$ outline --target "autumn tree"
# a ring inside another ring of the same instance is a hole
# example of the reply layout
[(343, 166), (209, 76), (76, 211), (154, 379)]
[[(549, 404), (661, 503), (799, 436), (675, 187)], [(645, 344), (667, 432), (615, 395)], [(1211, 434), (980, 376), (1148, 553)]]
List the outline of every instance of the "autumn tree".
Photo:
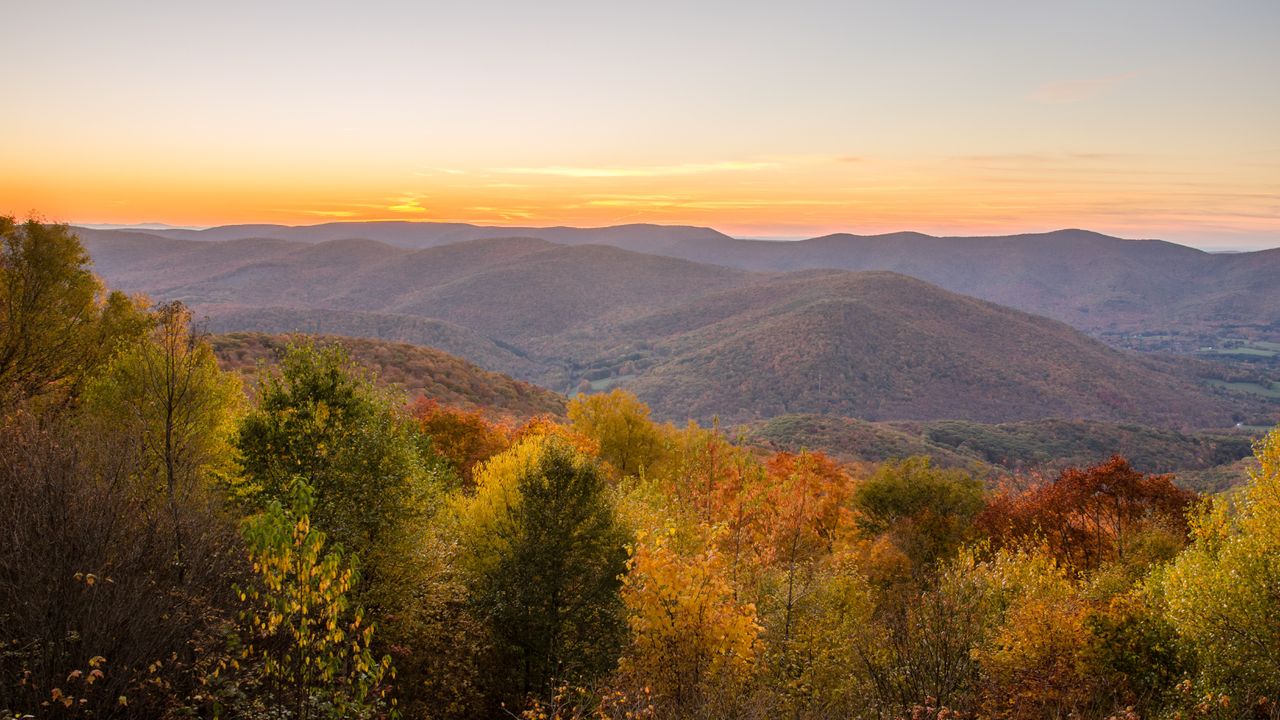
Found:
[(0, 216), (0, 411), (22, 400), (56, 390), (74, 393), (91, 371), (112, 354), (118, 340), (136, 337), (145, 331), (147, 321), (136, 302), (119, 292), (108, 292), (89, 269), (90, 259), (77, 237), (64, 225), (45, 224), (32, 220), (19, 224), (11, 217)]
[(788, 638), (782, 652), (772, 651), (772, 688), (780, 710), (776, 715), (805, 718), (858, 717), (867, 714), (877, 689), (863, 662), (863, 654), (884, 645), (884, 632), (876, 619), (877, 591), (848, 556), (834, 555), (823, 559), (807, 593), (796, 602)]
[(309, 514), (314, 504), (310, 488), (302, 480), (293, 485), (294, 497), (287, 511), (277, 500), (271, 500), (265, 510), (245, 520), (243, 532), (255, 577), (237, 590), (244, 607), (240, 615), (241, 635), (237, 662), (217, 669), (215, 687), (239, 713), (272, 715), (283, 710), (299, 720), (311, 718), (370, 718), (382, 715), (387, 706), (384, 698), (392, 673), (390, 657), (375, 659), (370, 649), (375, 628), (351, 601), (357, 571), (338, 548), (326, 543), (325, 533), (311, 526)]
[(663, 435), (659, 426), (649, 419), (649, 409), (632, 394), (619, 388), (605, 394), (579, 395), (568, 404), (568, 415), (573, 429), (599, 443), (599, 457), (609, 464), (622, 476), (632, 475), (645, 470), (652, 470), (663, 454)]
[(854, 492), (853, 505), (860, 514), (858, 521), (863, 530), (870, 535), (888, 534), (909, 559), (915, 572), (925, 571), (955, 550), (971, 530), (973, 518), (983, 509), (983, 488), (980, 482), (961, 470), (934, 468), (927, 457), (915, 457), (881, 465), (872, 477), (860, 484)]
[(1096, 678), (1089, 674), (1081, 655), (1090, 638), (1086, 623), (1089, 606), (1070, 570), (1059, 563), (1052, 555), (1038, 548), (1001, 550), (980, 561), (974, 553), (964, 553), (949, 569), (950, 587), (960, 584), (977, 588), (983, 601), (989, 632), (976, 642), (971, 654), (981, 668), (980, 702), (984, 715), (995, 718), (1026, 719), (1046, 717), (1064, 717), (1085, 712), (1094, 717), (1100, 709), (1087, 706), (1097, 692)]
[(750, 487), (762, 479), (763, 472), (758, 462), (747, 449), (737, 446), (728, 439), (716, 423), (706, 429), (690, 421), (687, 426), (669, 433), (669, 450), (665, 461), (656, 476), (662, 481), (665, 490), (672, 498), (689, 506), (705, 524), (725, 523), (731, 527), (732, 542), (738, 542), (737, 532), (745, 530), (750, 520), (744, 500)]
[(177, 301), (158, 308), (152, 315), (152, 331), (144, 338), (126, 345), (87, 386), (85, 408), (89, 421), (135, 445), (138, 459), (132, 491), (142, 499), (159, 499), (174, 533), (174, 569), (180, 583), (185, 571), (186, 539), (182, 537), (183, 521), (177, 516), (191, 494), (211, 491), (215, 479), (223, 479), (230, 470), (230, 441), (243, 393), (236, 377), (220, 370), (207, 342), (191, 330), (191, 312)]
[(418, 423), (420, 431), (431, 439), (432, 450), (447, 461), (465, 486), (473, 486), (473, 472), (478, 464), (509, 447), (508, 428), (490, 422), (479, 412), (444, 406), (435, 401), (421, 397), (411, 408), (411, 414)]
[(1021, 493), (1005, 492), (993, 497), (979, 519), (980, 526), (992, 537), (1015, 542), (1036, 535), (1042, 536), (1061, 561), (1080, 571), (1093, 571), (1105, 562), (1124, 562), (1145, 534), (1164, 533), (1170, 536), (1175, 552), (1185, 534), (1185, 516), (1195, 499), (1195, 495), (1174, 485), (1170, 475), (1148, 475), (1135, 470), (1122, 457), (1114, 456), (1106, 462), (1087, 468), (1068, 468), (1051, 481)]
[(1259, 464), (1242, 493), (1218, 498), (1194, 517), (1191, 545), (1153, 579), (1153, 591), (1166, 608), (1166, 615), (1195, 663), (1201, 689), (1224, 694), (1235, 709), (1256, 706), (1275, 717), (1280, 711), (1276, 700), (1280, 682), (1280, 563), (1280, 428), (1255, 447)]
[(529, 694), (544, 695), (559, 681), (581, 681), (597, 677), (614, 666), (622, 639), (623, 622), (618, 590), (625, 567), (625, 533), (619, 525), (603, 477), (594, 463), (556, 436), (532, 436), (492, 459), (477, 473), (476, 495), (459, 499), (457, 510), (470, 570), (469, 592), (475, 612), (486, 624), (496, 652), (493, 680), (500, 696), (514, 702)]
[(869, 704), (879, 716), (910, 716), (913, 708), (935, 705), (954, 711), (972, 711), (978, 675), (978, 665), (972, 653), (974, 648), (983, 638), (989, 623), (982, 587), (968, 575), (949, 572), (952, 565), (945, 565), (938, 569), (940, 578), (926, 587), (882, 589), (876, 594), (870, 627), (849, 637), (855, 659), (853, 664), (869, 692)]
[(784, 647), (791, 640), (795, 610), (799, 597), (806, 592), (818, 561), (831, 552), (838, 526), (851, 520), (847, 506), (852, 490), (852, 481), (832, 460), (823, 454), (804, 452), (799, 454), (780, 453), (769, 459), (764, 480), (754, 487), (761, 496), (760, 540), (766, 561), (776, 569), (781, 585), (776, 602), (781, 610), (781, 625), (776, 632), (778, 643)]
[(760, 628), (754, 605), (739, 600), (729, 582), (725, 558), (719, 549), (721, 531), (703, 525), (684, 531), (672, 527), (638, 534), (633, 547), (623, 590), (630, 631), (630, 641), (621, 663), (621, 673), (637, 689), (648, 685), (674, 717), (695, 716), (709, 705), (727, 704), (758, 669)]

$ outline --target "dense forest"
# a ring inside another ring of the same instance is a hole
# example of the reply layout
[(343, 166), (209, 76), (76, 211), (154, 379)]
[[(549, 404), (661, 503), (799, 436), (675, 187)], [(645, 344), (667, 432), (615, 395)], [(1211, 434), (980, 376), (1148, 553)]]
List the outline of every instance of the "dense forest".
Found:
[(458, 406), (398, 393), (378, 380), (340, 344), (296, 341), (244, 356), (263, 363), (251, 377), (223, 367), (186, 307), (110, 291), (91, 271), (87, 253), (67, 227), (0, 219), (0, 710), (12, 718), (913, 718), (1280, 718), (1280, 430), (1257, 443), (1256, 464), (1234, 488), (1209, 497), (1185, 489), (1171, 475), (1141, 473), (1121, 457), (1044, 476), (1009, 473), (992, 482), (918, 456), (850, 466), (820, 451), (769, 451), (735, 442), (717, 426), (660, 424), (634, 396), (619, 390), (572, 398), (564, 415), (501, 420), (474, 397)]

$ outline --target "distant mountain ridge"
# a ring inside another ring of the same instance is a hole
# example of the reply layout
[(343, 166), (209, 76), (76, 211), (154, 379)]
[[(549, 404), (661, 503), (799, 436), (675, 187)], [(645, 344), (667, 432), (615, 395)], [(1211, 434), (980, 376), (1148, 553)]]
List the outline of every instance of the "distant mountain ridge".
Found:
[(469, 360), (563, 392), (620, 385), (634, 389), (662, 418), (749, 421), (783, 413), (814, 412), (878, 419), (964, 419), (988, 422), (1063, 417), (1134, 421), (1174, 426), (1223, 426), (1261, 407), (1197, 385), (1178, 369), (1106, 347), (1060, 323), (966, 297), (897, 273), (826, 270), (758, 272), (599, 245), (567, 245), (534, 238), (477, 239), (412, 250), (362, 238), (309, 243), (280, 239), (194, 241), (107, 231), (83, 231), (97, 268), (114, 287), (187, 302), (217, 330), (319, 331), (441, 344)]
[(689, 240), (732, 239), (727, 235), (707, 227), (659, 225), (639, 223), (596, 228), (496, 226), (485, 226), (462, 223), (396, 221), (372, 221), (368, 222), (335, 222), (304, 226), (257, 224), (221, 226), (201, 230), (165, 229), (155, 231), (157, 235), (171, 239), (212, 241), (235, 240), (252, 238), (315, 242), (355, 239), (376, 240), (393, 246), (419, 249), (473, 240), (512, 237), (528, 237), (566, 245), (603, 244), (652, 253), (657, 247)]
[(1159, 240), (1127, 240), (1078, 229), (1006, 236), (938, 237), (915, 232), (863, 235), (841, 233), (797, 241), (740, 240), (706, 227), (637, 224), (598, 228), (490, 227), (458, 223), (389, 221), (327, 223), (309, 226), (243, 225), (196, 230), (150, 230), (155, 237), (188, 240), (232, 240), (259, 239), (314, 243), (356, 239), (375, 240), (397, 247), (420, 249), (482, 239), (525, 237), (566, 245), (595, 244), (754, 271), (771, 272), (807, 269), (887, 270), (915, 277), (956, 292), (1057, 319), (1090, 333), (1191, 333), (1237, 326), (1280, 340), (1280, 248), (1242, 253), (1211, 253)]

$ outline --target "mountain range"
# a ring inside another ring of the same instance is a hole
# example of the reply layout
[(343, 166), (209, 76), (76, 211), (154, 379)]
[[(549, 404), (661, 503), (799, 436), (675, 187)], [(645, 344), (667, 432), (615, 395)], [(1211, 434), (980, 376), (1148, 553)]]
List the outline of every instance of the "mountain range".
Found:
[[(430, 344), (477, 363), (561, 391), (629, 386), (664, 419), (755, 421), (786, 413), (822, 413), (874, 420), (959, 419), (998, 422), (1056, 417), (1142, 422), (1168, 426), (1220, 426), (1270, 412), (1259, 400), (1229, 395), (1194, 382), (1194, 368), (1185, 363), (1115, 350), (1056, 320), (1013, 309), (1035, 303), (1026, 298), (1007, 307), (950, 291), (914, 273), (803, 267), (823, 263), (810, 248), (840, 248), (831, 257), (857, 257), (858, 242), (827, 239), (789, 243), (742, 242), (703, 228), (631, 226), (603, 229), (500, 229), (538, 237), (482, 237), (498, 230), (474, 226), (403, 223), (337, 223), (311, 227), (237, 226), (207, 230), (125, 231), (79, 229), (99, 271), (113, 287), (188, 302), (213, 330), (298, 331), (369, 336)], [(1002, 292), (1039, 287), (1062, 294), (1046, 277), (1055, 271), (1063, 286), (1106, 269), (1114, 279), (1132, 271), (1093, 258), (1089, 250), (1132, 256), (1131, 265), (1160, 266), (1149, 253), (1216, 263), (1216, 257), (1178, 246), (1070, 233), (1058, 238), (1005, 238), (1003, 261), (993, 238), (938, 244), (971, 246), (972, 258), (960, 249), (911, 252), (913, 238), (899, 238), (897, 253), (916, 262), (956, 260), (950, 283), (980, 286), (983, 277), (1002, 283)], [(1271, 254), (1230, 255), (1241, 287), (1202, 295), (1206, 323), (1223, 304), (1265, 314), (1258, 306), (1227, 295), (1253, 292), (1264, 306), (1277, 284), (1259, 278)], [(1117, 318), (1142, 315), (1133, 308), (1100, 300)], [(732, 249), (705, 263), (672, 255), (712, 254), (718, 246)], [(881, 238), (872, 244), (886, 252), (896, 243)], [(987, 256), (997, 267), (978, 271)]]
[(841, 233), (797, 241), (738, 240), (711, 228), (636, 224), (601, 228), (489, 227), (456, 223), (387, 222), (339, 222), (308, 226), (236, 225), (196, 231), (179, 229), (152, 231), (165, 238), (194, 240), (277, 239), (312, 243), (355, 238), (376, 240), (393, 246), (416, 249), (497, 237), (528, 237), (565, 245), (596, 244), (755, 271), (787, 271), (804, 269), (887, 270), (922, 279), (945, 289), (1057, 319), (1092, 333), (1198, 332), (1226, 327), (1252, 329), (1280, 338), (1280, 248), (1244, 253), (1211, 253), (1160, 240), (1128, 240), (1077, 229), (1022, 235), (977, 237), (937, 237), (911, 231), (867, 236)]

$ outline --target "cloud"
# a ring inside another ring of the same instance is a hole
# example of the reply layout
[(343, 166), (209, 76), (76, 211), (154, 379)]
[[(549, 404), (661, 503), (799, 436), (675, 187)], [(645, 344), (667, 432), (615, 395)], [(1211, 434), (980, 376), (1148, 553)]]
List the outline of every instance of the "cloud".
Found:
[(408, 196), (396, 199), (397, 204), (387, 206), (387, 210), (400, 213), (423, 213), (427, 210), (420, 205), (421, 197)]
[(1136, 77), (1137, 73), (1126, 73), (1097, 78), (1059, 81), (1046, 83), (1035, 89), (1026, 97), (1031, 101), (1044, 104), (1064, 104), (1080, 102), (1102, 95), (1115, 86)]
[(305, 209), (298, 211), (303, 213), (322, 217), (345, 218), (355, 217), (357, 213), (353, 211), (341, 210), (313, 210)]
[(635, 166), (606, 166), (594, 167), (572, 166), (517, 167), (497, 169), (493, 172), (508, 174), (537, 175), (576, 178), (611, 178), (656, 177), (724, 172), (761, 170), (776, 167), (778, 163), (768, 162), (742, 162), (730, 161), (709, 163), (688, 163), (673, 165)]
[(746, 210), (777, 207), (807, 207), (840, 206), (847, 204), (842, 200), (749, 199), (703, 200), (662, 195), (636, 195), (596, 194), (585, 196), (583, 203), (569, 206), (570, 209), (585, 207), (649, 208), (705, 210)]

